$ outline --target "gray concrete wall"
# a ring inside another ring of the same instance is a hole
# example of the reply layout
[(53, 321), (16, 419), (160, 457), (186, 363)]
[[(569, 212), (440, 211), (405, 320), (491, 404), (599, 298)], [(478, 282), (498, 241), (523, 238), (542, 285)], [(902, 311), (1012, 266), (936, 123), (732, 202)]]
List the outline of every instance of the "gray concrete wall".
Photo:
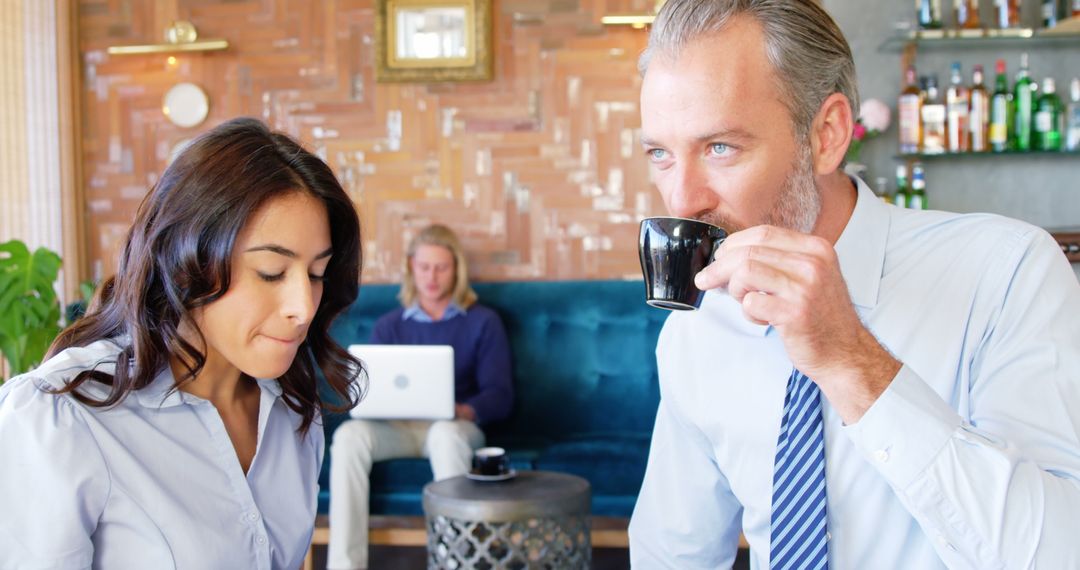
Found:
[[(926, 161), (930, 208), (962, 212), (993, 212), (1024, 220), (1043, 227), (1080, 226), (1080, 156), (1001, 155), (942, 158)], [(852, 47), (858, 73), (861, 98), (879, 98), (893, 109), (892, 123), (888, 132), (863, 144), (862, 159), (868, 166), (867, 182), (873, 184), (876, 177), (885, 175), (893, 185), (898, 147), (895, 115), (896, 99), (902, 84), (901, 55), (899, 48), (882, 47), (885, 40), (894, 34), (896, 24), (914, 20), (914, 0), (824, 0), (824, 6), (836, 18)], [(1050, 46), (1026, 44), (1019, 42), (980, 47), (948, 46), (920, 47), (916, 61), (918, 74), (937, 73), (940, 84), (947, 86), (950, 65), (954, 61), (961, 62), (968, 83), (973, 64), (982, 64), (988, 73), (987, 82), (992, 84), (994, 62), (998, 57), (1006, 59), (1011, 82), (1019, 68), (1020, 54), (1026, 50), (1030, 55), (1032, 77), (1039, 82), (1046, 76), (1054, 76), (1060, 94), (1067, 100), (1068, 80), (1080, 76), (1080, 37), (1075, 42)], [(1039, 5), (1033, 0), (1023, 0), (1024, 23), (1033, 24), (1037, 21)], [(989, 16), (990, 0), (981, 0), (983, 13)], [(1080, 277), (1080, 264), (1073, 264), (1074, 269)], [(943, 0), (943, 5), (950, 6), (952, 0)]]

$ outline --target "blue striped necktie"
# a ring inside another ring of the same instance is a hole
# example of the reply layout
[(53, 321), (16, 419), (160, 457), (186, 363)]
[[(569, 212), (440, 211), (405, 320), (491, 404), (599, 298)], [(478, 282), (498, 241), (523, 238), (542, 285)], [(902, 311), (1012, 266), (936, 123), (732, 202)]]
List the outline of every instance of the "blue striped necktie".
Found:
[(770, 569), (812, 569), (827, 568), (827, 524), (824, 439), (819, 387), (799, 370), (794, 370), (788, 382), (775, 461), (771, 522)]

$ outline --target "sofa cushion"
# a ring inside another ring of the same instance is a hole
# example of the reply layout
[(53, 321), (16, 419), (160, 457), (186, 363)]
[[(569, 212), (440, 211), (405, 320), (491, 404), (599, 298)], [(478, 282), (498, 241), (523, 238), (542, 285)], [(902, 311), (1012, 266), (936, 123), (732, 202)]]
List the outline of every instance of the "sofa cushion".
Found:
[(593, 496), (621, 496), (636, 497), (643, 481), (649, 448), (649, 438), (629, 435), (624, 437), (606, 437), (571, 441), (553, 444), (535, 460), (536, 469), (569, 473), (583, 477), (590, 482)]

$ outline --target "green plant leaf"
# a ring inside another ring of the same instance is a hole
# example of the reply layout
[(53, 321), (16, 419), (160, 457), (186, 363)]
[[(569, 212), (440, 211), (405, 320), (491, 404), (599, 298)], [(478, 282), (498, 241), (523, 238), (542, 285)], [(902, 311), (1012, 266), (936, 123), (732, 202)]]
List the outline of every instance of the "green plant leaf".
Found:
[(20, 374), (39, 364), (49, 345), (59, 332), (60, 309), (54, 287), (62, 261), (56, 253), (44, 248), (39, 248), (32, 253), (22, 241), (14, 240), (0, 244), (0, 351), (7, 360), (13, 374)]
[(98, 285), (92, 280), (87, 280), (79, 283), (79, 290), (82, 300), (89, 303), (96, 291)]

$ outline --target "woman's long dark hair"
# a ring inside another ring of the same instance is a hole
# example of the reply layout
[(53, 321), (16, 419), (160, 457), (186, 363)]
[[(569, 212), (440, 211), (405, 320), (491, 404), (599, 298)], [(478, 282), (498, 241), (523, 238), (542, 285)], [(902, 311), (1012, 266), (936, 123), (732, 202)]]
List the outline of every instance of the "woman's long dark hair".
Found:
[[(355, 207), (326, 164), (284, 134), (273, 132), (256, 119), (231, 119), (194, 140), (166, 170), (143, 201), (127, 237), (116, 275), (102, 284), (86, 315), (60, 334), (49, 350), (50, 357), (69, 347), (85, 346), (99, 340), (126, 337), (112, 375), (96, 370), (83, 371), (57, 393), (71, 393), (87, 406), (112, 407), (133, 391), (147, 387), (175, 354), (189, 372), (176, 380), (176, 387), (194, 378), (205, 365), (205, 356), (177, 332), (182, 322), (195, 328), (191, 310), (208, 305), (223, 296), (230, 287), (232, 252), (239, 233), (251, 216), (268, 200), (297, 191), (310, 194), (325, 205), (329, 222), (333, 253), (328, 265), (322, 299), (293, 364), (279, 379), (285, 404), (303, 417), (298, 432), (306, 434), (318, 410), (324, 405), (318, 390), (317, 366), (342, 405), (326, 405), (337, 412), (356, 404), (364, 389), (362, 363), (333, 341), (328, 332), (331, 321), (357, 298), (361, 263), (360, 230)], [(75, 390), (89, 379), (111, 386), (109, 396), (97, 401)]]

